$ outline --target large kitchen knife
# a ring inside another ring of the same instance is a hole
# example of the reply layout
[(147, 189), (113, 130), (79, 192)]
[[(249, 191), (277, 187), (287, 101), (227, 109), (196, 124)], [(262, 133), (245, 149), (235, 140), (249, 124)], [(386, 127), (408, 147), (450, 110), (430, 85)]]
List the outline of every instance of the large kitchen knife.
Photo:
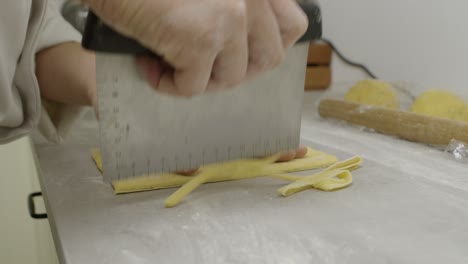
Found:
[(315, 1), (300, 1), (301, 6), (309, 18), (309, 27), (307, 32), (289, 52), (284, 63), (280, 67), (253, 80), (247, 82), (232, 90), (203, 95), (190, 99), (178, 98), (161, 94), (150, 87), (137, 73), (134, 60), (134, 54), (151, 52), (134, 40), (120, 35), (90, 11), (88, 16), (82, 43), (83, 47), (96, 51), (98, 101), (101, 147), (104, 179), (106, 182), (156, 173), (187, 170), (209, 163), (220, 162), (233, 159), (259, 157), (297, 148), (300, 140), (301, 112), (309, 41), (320, 38), (322, 33), (322, 21), (320, 9)]

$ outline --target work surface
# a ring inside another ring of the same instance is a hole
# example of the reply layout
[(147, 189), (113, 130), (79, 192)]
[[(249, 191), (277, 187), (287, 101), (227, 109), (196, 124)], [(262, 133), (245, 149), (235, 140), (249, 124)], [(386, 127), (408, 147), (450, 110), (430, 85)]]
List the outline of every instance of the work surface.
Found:
[(341, 159), (360, 154), (364, 159), (363, 167), (353, 173), (354, 183), (349, 188), (330, 193), (313, 190), (306, 191), (287, 198), (280, 197), (275, 191), (285, 182), (266, 178), (203, 185), (175, 208), (164, 209), (164, 201), (175, 189), (153, 191), (115, 196), (110, 186), (104, 184), (90, 157), (90, 148), (98, 146), (95, 123), (84, 124), (69, 142), (60, 146), (36, 145), (41, 172), (41, 182), (59, 256), (63, 263), (267, 263), (426, 263), (468, 263), (468, 166), (451, 160), (439, 150), (350, 127), (335, 121), (321, 120), (315, 112), (318, 93), (308, 93), (305, 98), (302, 135), (303, 144), (336, 155)]

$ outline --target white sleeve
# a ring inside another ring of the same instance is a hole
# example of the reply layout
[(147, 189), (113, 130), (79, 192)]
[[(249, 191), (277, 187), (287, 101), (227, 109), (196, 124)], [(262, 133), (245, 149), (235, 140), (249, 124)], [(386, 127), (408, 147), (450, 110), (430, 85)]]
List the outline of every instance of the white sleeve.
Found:
[(68, 42), (81, 42), (82, 35), (70, 24), (66, 21), (60, 13), (59, 9), (56, 3), (51, 0), (47, 0), (47, 6), (39, 38), (36, 53), (46, 48), (51, 47), (58, 44)]
[[(37, 130), (47, 141), (55, 143), (61, 143), (69, 133), (75, 123), (81, 118), (83, 114), (90, 107), (67, 105), (49, 101), (43, 98), (42, 99), (42, 109), (40, 119)], [(41, 30), (36, 52), (62, 43), (71, 42), (81, 42), (82, 35), (70, 24), (66, 21), (60, 13), (55, 1), (49, 0), (47, 4), (47, 7)]]

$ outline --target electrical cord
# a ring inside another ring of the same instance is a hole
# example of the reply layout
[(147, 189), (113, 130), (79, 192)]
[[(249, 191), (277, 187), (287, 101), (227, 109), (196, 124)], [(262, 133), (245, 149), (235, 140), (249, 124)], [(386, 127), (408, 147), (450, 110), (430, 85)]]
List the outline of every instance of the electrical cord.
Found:
[(365, 72), (366, 72), (367, 75), (373, 79), (378, 79), (378, 77), (371, 71), (370, 71), (366, 65), (352, 61), (343, 55), (333, 43), (333, 42), (327, 39), (323, 38), (320, 39), (320, 40), (330, 46), (332, 49), (341, 60), (348, 65), (359, 68)]
[[(333, 42), (325, 38), (321, 38), (320, 40), (330, 46), (333, 51), (344, 63), (353, 67), (359, 68), (365, 72), (370, 78), (375, 79), (379, 79), (366, 65), (352, 61), (343, 55), (341, 51), (333, 44)], [(393, 87), (410, 98), (414, 101), (416, 98), (410, 91), (402, 87), (396, 86)]]

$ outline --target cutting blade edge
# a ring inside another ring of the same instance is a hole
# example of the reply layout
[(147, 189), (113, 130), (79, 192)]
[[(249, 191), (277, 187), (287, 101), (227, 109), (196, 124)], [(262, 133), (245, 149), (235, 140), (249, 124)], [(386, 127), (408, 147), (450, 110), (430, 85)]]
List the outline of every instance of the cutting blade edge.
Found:
[(172, 97), (160, 93), (151, 88), (137, 72), (133, 56), (126, 54), (97, 53), (97, 79), (101, 146), (104, 180), (108, 182), (144, 175), (187, 170), (211, 163), (216, 163), (234, 159), (259, 157), (298, 147), (300, 139), (301, 117), (308, 49), (308, 43), (296, 44), (288, 53), (284, 62), (281, 66), (250, 81), (244, 83), (232, 90), (207, 94), (189, 99)]

